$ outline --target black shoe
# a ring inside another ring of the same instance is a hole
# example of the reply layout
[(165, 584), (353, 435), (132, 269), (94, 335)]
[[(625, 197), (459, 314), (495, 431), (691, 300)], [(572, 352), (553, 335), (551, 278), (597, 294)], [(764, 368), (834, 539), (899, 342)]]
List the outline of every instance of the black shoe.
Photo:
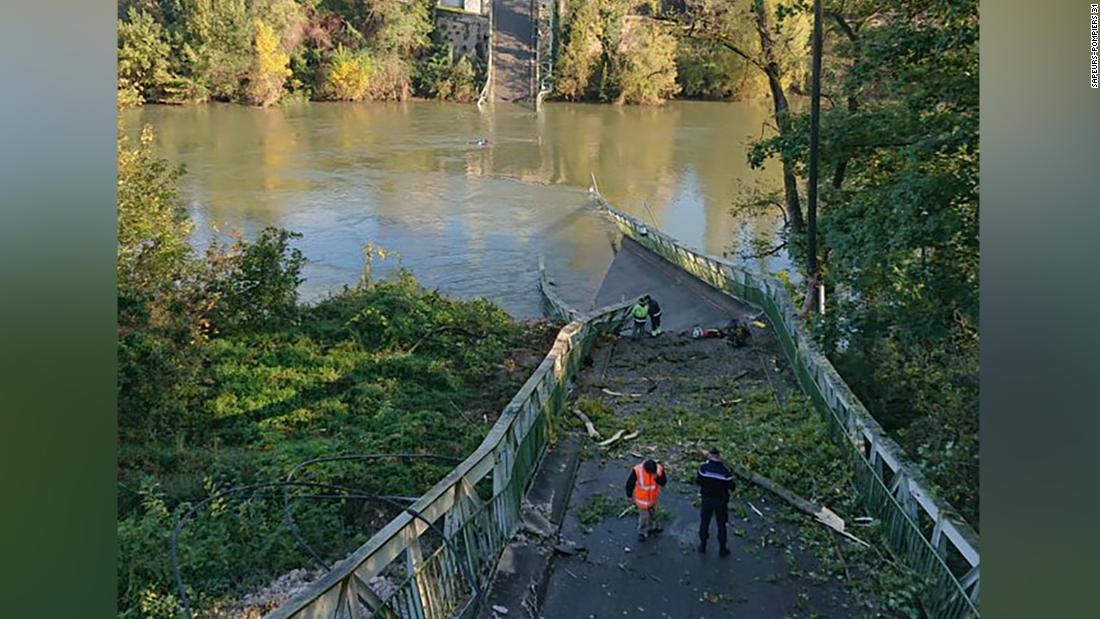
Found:
[(706, 553), (706, 544), (704, 543), (705, 544), (700, 544), (697, 549), (699, 553), (704, 554)]
[(719, 556), (724, 557), (729, 555), (730, 553), (729, 549), (725, 547), (721, 547), (719, 551)]
[(638, 541), (642, 541), (643, 542), (647, 540), (647, 535), (644, 533), (639, 533), (638, 536)]

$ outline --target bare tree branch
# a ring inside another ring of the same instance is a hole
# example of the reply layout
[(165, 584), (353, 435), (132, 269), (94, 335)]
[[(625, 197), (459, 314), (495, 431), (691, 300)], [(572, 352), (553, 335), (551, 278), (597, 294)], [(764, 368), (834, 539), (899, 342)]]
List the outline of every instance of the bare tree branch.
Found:
[(739, 254), (742, 259), (759, 259), (777, 254), (788, 246), (787, 240), (768, 250), (761, 252), (743, 252)]

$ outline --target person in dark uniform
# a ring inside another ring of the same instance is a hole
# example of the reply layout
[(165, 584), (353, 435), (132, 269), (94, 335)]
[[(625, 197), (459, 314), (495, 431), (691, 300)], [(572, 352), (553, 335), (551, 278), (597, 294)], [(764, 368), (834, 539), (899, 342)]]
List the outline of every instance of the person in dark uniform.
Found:
[(727, 545), (727, 531), (729, 491), (734, 487), (732, 472), (720, 461), (720, 452), (714, 447), (707, 452), (707, 460), (701, 466), (694, 481), (700, 488), (702, 501), (699, 532), (700, 544), (698, 549), (700, 553), (705, 553), (709, 534), (709, 527), (712, 516), (716, 519), (719, 545), (719, 555), (724, 557), (730, 554)]
[(650, 320), (651, 334), (654, 338), (662, 333), (661, 322), (661, 308), (657, 301), (648, 295), (645, 298), (648, 308), (648, 315)]

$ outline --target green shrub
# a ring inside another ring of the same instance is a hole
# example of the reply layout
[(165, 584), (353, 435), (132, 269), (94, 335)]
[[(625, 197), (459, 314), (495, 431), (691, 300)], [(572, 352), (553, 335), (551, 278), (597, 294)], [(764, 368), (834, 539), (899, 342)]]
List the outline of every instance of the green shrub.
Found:
[(475, 101), (478, 97), (479, 89), (476, 81), (477, 77), (473, 65), (467, 57), (461, 56), (456, 60), (453, 48), (447, 43), (436, 48), (434, 52), (422, 66), (419, 73), (419, 89), (425, 96), (438, 99), (465, 102)]
[(140, 104), (145, 101), (158, 101), (163, 97), (164, 89), (175, 77), (169, 69), (171, 50), (165, 29), (148, 12), (130, 6), (126, 20), (119, 20), (117, 29), (118, 47), (118, 73), (120, 100), (129, 105)]
[(650, 105), (660, 104), (680, 91), (680, 87), (676, 80), (677, 73), (676, 58), (677, 42), (674, 36), (651, 21), (643, 19), (632, 22), (632, 26), (624, 31), (619, 52), (622, 56), (620, 72), (616, 75), (619, 91), (617, 102)]
[(394, 51), (380, 55), (377, 59), (368, 94), (369, 99), (379, 101), (402, 101), (408, 99), (412, 92), (413, 78), (413, 70), (411, 61)]
[(739, 93), (740, 86), (746, 76), (745, 61), (730, 51), (723, 49), (716, 45), (687, 38), (679, 41), (677, 52), (677, 80), (681, 86), (681, 94), (687, 97), (707, 99), (728, 99)]
[(372, 76), (374, 72), (374, 62), (370, 55), (364, 51), (354, 53), (340, 46), (330, 59), (324, 73), (321, 95), (325, 99), (341, 101), (361, 101), (367, 97), (371, 84)]
[(277, 102), (282, 95), (285, 81), (292, 74), (289, 65), (289, 55), (282, 50), (277, 32), (258, 18), (255, 22), (255, 48), (253, 62), (245, 95), (246, 100), (253, 105), (267, 106)]
[(290, 241), (302, 235), (270, 227), (262, 232), (255, 242), (249, 243), (239, 239), (229, 250), (213, 247), (208, 263), (222, 265), (211, 270), (211, 280), (206, 285), (206, 294), (217, 302), (213, 305), (212, 318), (214, 327), (223, 332), (282, 328), (291, 322), (297, 315), (297, 288), (303, 280), (300, 273), (305, 260), (300, 250), (290, 247)]
[(186, 4), (183, 33), (182, 59), (190, 71), (190, 75), (199, 82), (212, 98), (233, 101), (238, 100), (243, 93), (242, 89), (251, 68), (253, 60), (254, 23), (245, 0), (193, 0)]

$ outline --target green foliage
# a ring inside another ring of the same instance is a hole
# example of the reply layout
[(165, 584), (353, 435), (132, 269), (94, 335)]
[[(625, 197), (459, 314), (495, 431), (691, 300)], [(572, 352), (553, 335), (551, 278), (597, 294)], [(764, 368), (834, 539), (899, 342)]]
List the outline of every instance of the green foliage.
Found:
[(254, 25), (245, 0), (186, 0), (183, 54), (191, 74), (214, 99), (234, 101), (241, 97), (243, 84), (252, 65), (254, 30)]
[(622, 55), (620, 72), (617, 76), (619, 94), (616, 102), (651, 105), (659, 104), (679, 92), (680, 88), (676, 81), (677, 72), (676, 60), (677, 40), (665, 29), (657, 26), (649, 20), (639, 20), (623, 33), (620, 51)]
[(146, 100), (160, 100), (163, 96), (165, 87), (175, 79), (170, 70), (170, 47), (165, 29), (146, 11), (131, 7), (128, 12), (126, 20), (119, 20), (117, 33), (118, 39), (118, 73), (120, 97), (128, 105), (139, 104)]
[[(458, 101), (474, 101), (485, 63), (475, 58), (453, 58), (434, 40), (433, 0), (378, 0), (370, 2), (339, 0), (178, 0), (154, 2), (134, 1), (119, 4), (119, 97), (125, 106), (144, 102), (195, 103), (213, 99), (269, 106), (284, 96), (338, 100), (405, 100), (415, 92), (429, 97)], [(576, 0), (563, 17), (562, 45), (555, 70), (556, 93), (563, 98), (654, 104), (681, 93), (691, 97), (724, 98), (749, 92), (761, 78), (746, 70), (747, 62), (713, 37), (698, 34), (710, 27), (723, 36), (735, 33), (737, 44), (749, 44), (756, 31), (747, 0), (732, 3), (698, 0), (677, 4), (623, 0)], [(787, 85), (805, 81), (806, 13), (776, 2), (772, 12), (777, 26), (773, 35), (783, 50), (781, 62)], [(668, 23), (683, 20), (693, 25), (680, 29)]]
[(413, 92), (413, 64), (405, 57), (395, 52), (386, 52), (377, 59), (368, 94), (368, 98), (372, 100), (388, 100), (399, 101), (407, 99)]
[(728, 99), (743, 93), (742, 86), (749, 72), (745, 61), (732, 52), (712, 43), (691, 38), (685, 38), (679, 42), (677, 60), (677, 79), (682, 88), (681, 92), (685, 97), (705, 99)]
[[(846, 104), (824, 109), (821, 127), (822, 174), (819, 244), (826, 283), (832, 289), (830, 310), (814, 328), (849, 384), (878, 419), (899, 437), (904, 447), (924, 467), (935, 487), (976, 526), (978, 514), (977, 398), (978, 394), (978, 21), (975, 1), (947, 4), (923, 0), (894, 0), (884, 3), (856, 3), (843, 17), (858, 28), (850, 39), (837, 30), (833, 44), (839, 68), (822, 85), (829, 98)], [(790, 133), (758, 143), (751, 156), (755, 163), (776, 155), (796, 162), (804, 172), (809, 118), (796, 115)], [(796, 252), (805, 252), (803, 239), (794, 239)]]
[(556, 89), (558, 94), (570, 100), (582, 99), (589, 94), (591, 81), (602, 52), (602, 39), (604, 32), (604, 25), (599, 13), (599, 4), (595, 2), (584, 2), (575, 4), (569, 15), (564, 31), (564, 44), (556, 69)]
[(289, 65), (289, 55), (282, 50), (278, 35), (271, 27), (258, 18), (255, 22), (255, 45), (254, 58), (245, 93), (246, 101), (254, 105), (267, 106), (278, 101), (282, 95), (285, 81), (292, 74)]
[(631, 504), (624, 499), (613, 500), (600, 492), (595, 492), (586, 504), (575, 509), (574, 513), (583, 527), (589, 530), (595, 525), (612, 516), (616, 516), (624, 509)]
[(433, 29), (431, 8), (434, 3), (430, 0), (374, 0), (369, 6), (370, 18), (375, 26), (374, 47), (384, 53), (393, 53), (407, 56), (425, 50), (430, 44), (429, 35)]
[(370, 55), (366, 51), (354, 53), (340, 46), (333, 55), (328, 64), (320, 93), (323, 98), (332, 100), (353, 101), (359, 101), (365, 99), (371, 86), (371, 81), (374, 70), (374, 64)]
[(192, 252), (187, 240), (192, 229), (178, 198), (178, 182), (183, 170), (172, 166), (152, 154), (153, 131), (147, 126), (142, 132), (138, 146), (130, 148), (129, 140), (120, 131), (118, 141), (118, 249), (116, 274), (119, 293), (120, 322), (125, 325), (146, 324), (163, 325), (180, 283), (188, 278), (188, 262)]
[(476, 73), (472, 63), (465, 55), (455, 59), (454, 51), (450, 45), (444, 44), (437, 47), (432, 55), (420, 69), (419, 80), (419, 90), (428, 97), (459, 102), (471, 102), (477, 100), (479, 92)]
[[(163, 484), (162, 506), (154, 510), (140, 497), (125, 501), (120, 516), (120, 593), (123, 607), (138, 608), (152, 601), (168, 606), (173, 590), (167, 569), (166, 540), (175, 519), (188, 503), (210, 495), (215, 489), (201, 479), (216, 479), (218, 487), (284, 477), (289, 466), (312, 457), (345, 453), (386, 452), (426, 452), (461, 457), (477, 446), (498, 411), (532, 371), (535, 362), (509, 368), (505, 361), (521, 348), (537, 350), (546, 343), (541, 335), (535, 340), (501, 310), (485, 301), (458, 302), (422, 288), (410, 274), (366, 288), (349, 289), (312, 307), (299, 308), (300, 321), (282, 329), (245, 332), (213, 338), (201, 351), (203, 370), (186, 402), (198, 422), (186, 427), (168, 426), (162, 434), (135, 437), (120, 444), (120, 478), (127, 487), (140, 488), (147, 474)], [(207, 608), (304, 562), (283, 525), (280, 501), (257, 496), (221, 515), (216, 511), (191, 523), (183, 541), (186, 578)], [(419, 461), (414, 463), (344, 464), (317, 469), (318, 480), (392, 494), (414, 495), (425, 491), (451, 467), (447, 462)], [(347, 551), (365, 539), (345, 532), (354, 514), (322, 504), (302, 503), (300, 521), (308, 538), (331, 556)], [(386, 512), (355, 528), (368, 534), (393, 514)], [(183, 441), (173, 437), (176, 432), (187, 433)]]
[[(570, 100), (589, 99), (627, 103), (655, 104), (679, 94), (690, 97), (723, 98), (770, 93), (766, 76), (755, 67), (762, 65), (760, 38), (753, 1), (691, 0), (675, 3), (639, 3), (622, 0), (580, 0), (571, 4), (562, 29), (562, 46), (555, 71), (557, 95)], [(810, 19), (803, 4), (768, 1), (763, 10), (771, 17), (765, 31), (777, 50), (777, 70), (784, 88), (799, 86), (807, 80)]]
[(300, 234), (269, 227), (262, 232), (255, 242), (249, 243), (239, 239), (228, 249), (212, 247), (208, 254), (210, 264), (218, 266), (211, 269), (211, 280), (205, 283), (205, 293), (218, 301), (212, 312), (213, 326), (221, 333), (281, 328), (290, 324), (298, 315), (297, 288), (303, 280), (300, 274), (305, 259), (299, 250), (290, 248), (291, 239), (300, 238)]

